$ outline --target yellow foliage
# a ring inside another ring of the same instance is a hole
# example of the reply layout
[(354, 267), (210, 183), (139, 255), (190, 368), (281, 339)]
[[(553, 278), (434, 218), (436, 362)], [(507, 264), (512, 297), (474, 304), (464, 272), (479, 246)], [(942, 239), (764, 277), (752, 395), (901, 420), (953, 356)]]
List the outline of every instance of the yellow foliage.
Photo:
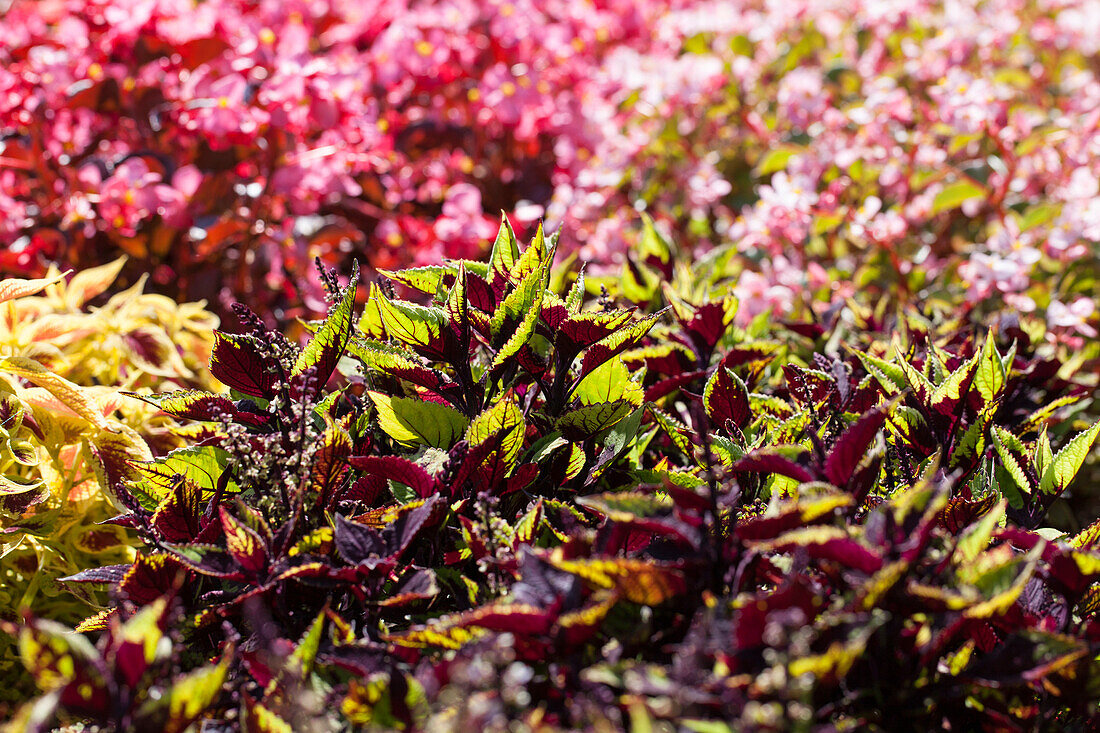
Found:
[[(200, 303), (176, 304), (168, 298), (144, 292), (145, 279), (95, 305), (120, 273), (123, 260), (68, 276), (54, 270), (41, 280), (0, 280), (0, 618), (15, 620), (22, 608), (63, 623), (74, 623), (94, 612), (105, 601), (102, 592), (86, 586), (59, 583), (57, 579), (89, 568), (131, 561), (133, 538), (122, 527), (103, 523), (119, 511), (105, 485), (108, 475), (127, 470), (120, 458), (148, 460), (181, 444), (174, 421), (151, 406), (121, 393), (180, 388), (216, 388), (206, 369), (217, 319)], [(0, 709), (30, 690), (18, 683), (22, 670), (12, 640), (0, 634), (0, 678), (13, 681), (0, 692)], [(99, 456), (110, 456), (109, 466)]]

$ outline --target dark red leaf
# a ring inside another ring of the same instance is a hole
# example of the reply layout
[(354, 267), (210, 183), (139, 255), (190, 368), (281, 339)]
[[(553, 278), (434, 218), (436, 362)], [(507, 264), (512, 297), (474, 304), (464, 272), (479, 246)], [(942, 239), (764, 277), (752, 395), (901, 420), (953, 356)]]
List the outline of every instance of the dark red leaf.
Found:
[(230, 387), (250, 396), (268, 399), (274, 395), (272, 389), (276, 379), (275, 365), (267, 363), (254, 344), (247, 337), (215, 331), (215, 343), (211, 354), (210, 371), (220, 381)]
[(882, 405), (865, 413), (843, 433), (831, 450), (824, 464), (824, 471), (827, 479), (836, 486), (845, 487), (853, 472), (865, 455), (885, 421), (891, 405)]

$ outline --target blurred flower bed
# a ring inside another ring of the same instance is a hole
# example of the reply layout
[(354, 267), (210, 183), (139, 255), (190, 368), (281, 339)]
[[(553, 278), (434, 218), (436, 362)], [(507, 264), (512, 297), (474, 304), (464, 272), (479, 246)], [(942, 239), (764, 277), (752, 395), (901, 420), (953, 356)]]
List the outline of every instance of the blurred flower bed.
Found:
[(1059, 339), (1092, 338), (1098, 321), (1093, 294), (1100, 232), (1100, 87), (1095, 64), (1100, 13), (1095, 2), (906, 3), (614, 2), (273, 2), (158, 0), (16, 2), (5, 13), (0, 76), (0, 237), (3, 271), (37, 276), (52, 260), (80, 268), (130, 253), (127, 278), (150, 272), (153, 287), (185, 299), (207, 299), (223, 314), (230, 300), (242, 297), (279, 324), (324, 309), (317, 288), (294, 276), (316, 257), (345, 268), (353, 250), (381, 268), (478, 255), (503, 209), (523, 234), (540, 218), (571, 233), (563, 245), (597, 265), (618, 268), (640, 229), (636, 209), (647, 208), (688, 255), (733, 242), (747, 271), (735, 287), (748, 312), (798, 310), (814, 292), (821, 308), (860, 289), (907, 297), (924, 289), (973, 306), (1039, 312)]

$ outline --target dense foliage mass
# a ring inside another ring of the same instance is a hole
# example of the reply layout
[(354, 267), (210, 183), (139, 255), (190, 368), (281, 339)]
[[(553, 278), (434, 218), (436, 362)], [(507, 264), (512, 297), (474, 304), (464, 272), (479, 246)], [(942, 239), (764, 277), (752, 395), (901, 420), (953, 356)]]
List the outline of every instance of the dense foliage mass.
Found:
[[(141, 397), (177, 419), (199, 421), (189, 446), (105, 477), (125, 513), (114, 521), (144, 541), (135, 561), (76, 572), (66, 583), (110, 587), (113, 603), (79, 628), (99, 635), (97, 645), (44, 619), (8, 627), (46, 696), (21, 710), (16, 729), (45, 730), (61, 721), (84, 720), (121, 730), (180, 729), (205, 718), (218, 730), (341, 729), (350, 726), (443, 730), (568, 729), (672, 722), (689, 730), (860, 728), (1024, 728), (1081, 726), (1100, 713), (1100, 523), (1069, 534), (1046, 526), (1046, 512), (1077, 476), (1100, 430), (1069, 416), (1090, 390), (1016, 326), (981, 331), (973, 323), (901, 309), (881, 317), (855, 308), (822, 323), (756, 318), (741, 328), (725, 265), (716, 261), (670, 278), (660, 274), (671, 253), (657, 231), (647, 226), (645, 258), (653, 286), (629, 308), (607, 292), (591, 298), (583, 272), (552, 267), (558, 240), (541, 232), (523, 249), (505, 220), (486, 263), (464, 261), (385, 274), (356, 314), (356, 268), (348, 286), (321, 269), (332, 307), (300, 349), (239, 306), (243, 333), (217, 332), (209, 366), (231, 394), (190, 390)], [(423, 297), (401, 300), (397, 287)]]
[(188, 299), (206, 298), (221, 312), (243, 297), (271, 323), (324, 309), (320, 289), (301, 274), (316, 255), (345, 272), (353, 249), (381, 268), (477, 255), (503, 209), (530, 234), (541, 215), (552, 230), (564, 221), (583, 260), (618, 269), (637, 232), (634, 208), (646, 206), (688, 252), (734, 241), (745, 274), (735, 284), (743, 319), (771, 307), (778, 315), (800, 310), (807, 291), (834, 302), (861, 288), (906, 297), (930, 287), (988, 310), (1005, 305), (1045, 316), (1055, 339), (1095, 338), (1096, 241), (1100, 238), (1100, 83), (1095, 62), (1100, 34), (1094, 0), (1012, 0), (1005, 2), (727, 2), (723, 0), (460, 0), (360, 2), (353, 0), (10, 0), (0, 31), (0, 268), (34, 277), (53, 259), (79, 268), (129, 252), (129, 278), (150, 272), (155, 286)]
[[(212, 386), (205, 364), (217, 319), (194, 304), (180, 306), (162, 296), (143, 293), (143, 282), (112, 296), (96, 309), (86, 305), (110, 287), (124, 264), (120, 261), (79, 273), (66, 282), (60, 273), (50, 272), (45, 280), (0, 280), (0, 454), (0, 618), (12, 620), (22, 608), (58, 622), (77, 623), (107, 599), (90, 588), (61, 587), (58, 578), (105, 563), (131, 560), (135, 538), (109, 521), (121, 508), (106, 490), (108, 474), (117, 479), (128, 472), (123, 460), (149, 460), (184, 444), (183, 436), (172, 433), (176, 421), (148, 406), (122, 396), (120, 388), (148, 392), (168, 388)], [(24, 674), (12, 638), (0, 634), (0, 675), (6, 683), (0, 691), (0, 712), (27, 696), (34, 686)]]
[(1100, 471), (1098, 467), (1100, 360), (1100, 11), (1095, 0), (848, 2), (744, 0), (0, 0), (0, 395), (0, 679), (0, 717), (19, 733), (71, 725), (122, 731), (459, 730), (1086, 730), (1100, 718)]

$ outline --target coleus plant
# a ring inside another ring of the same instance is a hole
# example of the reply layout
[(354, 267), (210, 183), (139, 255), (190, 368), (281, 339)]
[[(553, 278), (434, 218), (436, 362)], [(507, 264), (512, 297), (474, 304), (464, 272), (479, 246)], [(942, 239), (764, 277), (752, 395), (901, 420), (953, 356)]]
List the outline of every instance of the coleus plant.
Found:
[[(0, 618), (14, 621), (22, 608), (55, 622), (75, 623), (103, 605), (107, 597), (86, 587), (70, 593), (57, 579), (88, 568), (133, 559), (132, 540), (121, 527), (102, 524), (118, 512), (109, 490), (108, 474), (116, 479), (129, 473), (125, 459), (145, 460), (183, 444), (183, 438), (172, 433), (177, 421), (121, 394), (120, 388), (148, 391), (154, 387), (209, 386), (209, 376), (200, 368), (208, 356), (214, 317), (197, 303), (178, 305), (163, 297), (144, 293), (140, 284), (106, 298), (99, 298), (113, 283), (122, 265), (121, 261), (71, 274), (51, 270), (47, 278), (0, 280), (0, 504), (0, 555), (3, 559)], [(0, 716), (34, 688), (9, 638), (0, 634), (0, 673), (8, 683), (0, 693)]]
[[(550, 729), (639, 725), (658, 719), (696, 729), (844, 726), (889, 727), (883, 711), (897, 707), (918, 727), (950, 723), (1019, 728), (1085, 720), (1095, 713), (1100, 563), (1095, 525), (1070, 537), (1038, 526), (1046, 498), (1067, 488), (1099, 430), (1091, 427), (1054, 453), (1050, 410), (1029, 417), (1037, 396), (1081, 396), (1025, 351), (939, 336), (887, 351), (873, 324), (843, 352), (832, 345), (840, 323), (738, 325), (736, 299), (676, 290), (658, 279), (648, 315), (589, 295), (583, 277), (552, 268), (557, 239), (539, 232), (524, 250), (503, 221), (488, 263), (460, 262), (383, 274), (357, 318), (355, 288), (321, 270), (333, 306), (302, 349), (266, 329), (254, 313), (238, 308), (245, 333), (217, 333), (210, 367), (230, 393), (189, 391), (144, 397), (172, 415), (197, 421), (192, 446), (132, 467), (140, 476), (112, 486), (129, 511), (115, 521), (134, 529), (147, 545), (134, 562), (76, 574), (70, 582), (111, 585), (116, 607), (80, 627), (102, 633), (163, 602), (181, 618), (173, 627), (180, 641), (164, 685), (223, 662), (230, 670), (204, 716), (222, 726), (274, 731), (324, 718), (334, 727), (506, 729), (513, 721)], [(134, 728), (141, 719), (141, 696), (128, 695), (107, 716), (56, 696), (48, 713)], [(1028, 489), (1003, 483), (1015, 459)]]

